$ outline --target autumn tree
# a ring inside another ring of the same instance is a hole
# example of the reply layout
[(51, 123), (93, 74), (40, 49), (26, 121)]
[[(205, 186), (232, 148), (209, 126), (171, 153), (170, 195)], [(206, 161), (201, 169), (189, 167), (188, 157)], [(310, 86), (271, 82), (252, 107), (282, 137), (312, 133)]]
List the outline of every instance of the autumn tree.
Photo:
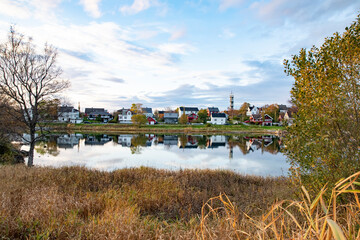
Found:
[(36, 137), (35, 133), (38, 126), (39, 132), (42, 133), (43, 127), (42, 122), (43, 118), (42, 101), (50, 101), (58, 93), (68, 87), (69, 83), (59, 78), (62, 72), (61, 68), (56, 65), (57, 53), (56, 49), (46, 44), (42, 52), (38, 53), (31, 39), (25, 39), (25, 37), (17, 32), (11, 26), (7, 41), (0, 45), (0, 91), (9, 99), (9, 103), (14, 106), (14, 112), (10, 114), (25, 126), (30, 137), (29, 142), (30, 146), (28, 160), (28, 167), (33, 165), (34, 148), (36, 140), (40, 137)]
[(142, 112), (142, 104), (140, 103), (133, 103), (130, 109), (134, 114), (137, 114)]
[(206, 109), (200, 109), (198, 113), (198, 117), (199, 119), (202, 123), (206, 123), (206, 122), (208, 118), (208, 114)]
[(273, 118), (274, 122), (277, 122), (279, 117), (280, 112), (279, 108), (277, 104), (270, 104), (272, 105), (267, 105), (263, 107), (263, 110), (264, 114), (268, 114), (269, 116)]
[(145, 115), (141, 114), (135, 114), (137, 115), (133, 115), (131, 119), (134, 125), (140, 126), (147, 123), (148, 121)]
[(184, 113), (180, 116), (179, 121), (179, 123), (182, 124), (187, 124), (188, 123), (188, 119), (186, 114)]
[(239, 114), (241, 115), (241, 120), (244, 121), (247, 117), (247, 115), (246, 114), (250, 105), (249, 103), (245, 102), (241, 105), (241, 106), (239, 110)]
[(309, 50), (301, 49), (298, 55), (294, 55), (291, 60), (284, 60), (285, 72), (296, 79), (291, 91), (291, 101), (298, 109), (294, 123), (288, 130), (289, 134), (286, 141), (287, 149), (287, 155), (292, 163), (292, 170), (300, 176), (302, 183), (308, 183), (308, 187), (316, 191), (327, 182), (334, 183), (342, 177), (346, 177), (355, 172), (360, 170), (359, 160), (360, 156), (359, 146), (360, 142), (360, 117), (359, 113), (360, 101), (360, 21), (359, 17), (343, 34), (337, 33), (326, 39), (320, 48), (314, 47)]

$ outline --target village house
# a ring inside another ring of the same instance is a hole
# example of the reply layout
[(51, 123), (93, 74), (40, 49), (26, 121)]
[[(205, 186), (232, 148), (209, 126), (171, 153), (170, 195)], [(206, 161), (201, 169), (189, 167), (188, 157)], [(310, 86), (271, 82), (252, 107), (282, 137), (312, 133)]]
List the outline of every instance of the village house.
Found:
[(254, 114), (250, 116), (250, 121), (248, 122), (256, 124), (260, 124), (264, 126), (272, 126), (273, 122), (273, 118), (267, 114), (264, 114), (264, 118), (261, 114)]
[(280, 113), (286, 113), (288, 111), (288, 107), (285, 105), (280, 105), (282, 104), (278, 105), (278, 106)]
[(260, 113), (260, 109), (253, 105), (254, 106), (249, 106), (246, 113), (246, 116), (250, 116), (249, 117), (253, 115), (258, 114)]
[(211, 120), (207, 123), (209, 123), (217, 125), (222, 125), (226, 124), (226, 121), (227, 117), (225, 113), (212, 113), (211, 116)]
[(153, 111), (152, 113), (152, 108), (146, 108), (148, 107), (144, 108), (141, 108), (141, 110), (142, 114), (143, 114), (148, 118), (149, 117), (153, 118), (154, 116)]
[(82, 123), (82, 119), (80, 118), (79, 111), (73, 107), (71, 106), (60, 106), (58, 110), (58, 120), (59, 122), (76, 123)]
[(196, 107), (185, 107), (181, 106), (180, 108), (179, 106), (179, 116), (182, 116), (184, 114), (188, 116), (192, 114), (193, 114), (197, 115), (199, 111), (200, 110)]
[(179, 116), (177, 112), (164, 112), (164, 122), (168, 124), (177, 124), (178, 122), (178, 120)]
[(147, 117), (147, 120), (149, 125), (153, 125), (157, 123), (156, 119), (152, 117)]
[(117, 111), (119, 113), (118, 116), (118, 122), (121, 123), (128, 124), (132, 124), (132, 116), (133, 114), (131, 110), (130, 109), (126, 109), (124, 108)]
[(208, 116), (210, 117), (212, 113), (219, 113), (220, 112), (218, 108), (216, 107), (208, 107), (207, 110)]
[(284, 116), (284, 121), (287, 125), (291, 126), (292, 125), (294, 120), (293, 113), (291, 111), (287, 111)]
[(99, 118), (100, 118), (102, 122), (106, 123), (113, 119), (112, 115), (106, 110), (103, 108), (85, 108), (85, 117), (86, 117), (90, 120), (95, 120)]

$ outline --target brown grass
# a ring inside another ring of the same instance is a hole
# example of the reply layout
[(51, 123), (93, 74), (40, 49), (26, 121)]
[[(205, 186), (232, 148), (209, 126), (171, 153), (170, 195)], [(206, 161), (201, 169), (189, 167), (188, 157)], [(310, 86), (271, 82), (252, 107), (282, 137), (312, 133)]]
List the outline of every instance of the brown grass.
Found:
[[(118, 170), (113, 172), (103, 172), (80, 167), (50, 168), (15, 166), (1, 166), (0, 171), (0, 236), (4, 239), (192, 239), (201, 237), (200, 227), (203, 206), (208, 199), (221, 193), (226, 193), (230, 202), (236, 202), (233, 209), (240, 209), (250, 215), (259, 217), (276, 200), (290, 197), (292, 193), (289, 189), (288, 179), (282, 178), (266, 178), (251, 176), (242, 176), (229, 171), (191, 170), (176, 171), (176, 172), (143, 168)], [(211, 224), (221, 231), (226, 229), (226, 219), (218, 222), (212, 220)], [(222, 202), (214, 203), (213, 207), (221, 207)], [(228, 231), (222, 231), (228, 238), (232, 236)]]
[[(359, 196), (360, 192), (359, 188), (360, 184), (357, 180), (360, 176), (360, 172), (349, 177), (339, 181), (331, 192), (331, 197), (328, 199), (323, 199), (327, 190), (325, 186), (312, 200), (306, 189), (302, 187), (303, 194), (300, 201), (289, 200), (276, 202), (262, 217), (252, 217), (237, 208), (225, 194), (221, 194), (217, 197), (212, 198), (203, 206), (200, 227), (200, 232), (198, 237), (202, 239), (220, 239), (224, 238), (237, 239), (317, 239), (321, 240), (334, 239), (338, 240), (353, 239), (360, 239), (360, 205)], [(340, 196), (342, 199), (340, 205), (338, 199)], [(218, 207), (213, 207), (216, 205), (221, 205)]]

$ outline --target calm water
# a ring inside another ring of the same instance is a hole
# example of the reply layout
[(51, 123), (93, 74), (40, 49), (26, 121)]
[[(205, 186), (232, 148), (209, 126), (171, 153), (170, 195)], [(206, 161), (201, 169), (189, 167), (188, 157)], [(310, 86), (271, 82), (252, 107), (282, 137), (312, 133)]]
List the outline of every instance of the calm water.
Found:
[(227, 169), (240, 173), (267, 176), (273, 176), (286, 175), (289, 165), (286, 161), (286, 157), (280, 152), (282, 145), (280, 140), (273, 136), (250, 137), (246, 136), (229, 136), (215, 135), (211, 136), (195, 135), (190, 136), (182, 135), (156, 135), (152, 134), (136, 135), (127, 134), (119, 135), (97, 135), (68, 134), (64, 135), (52, 135), (37, 143), (34, 161), (35, 165), (60, 167), (78, 165), (96, 169), (109, 171), (117, 169), (144, 166), (162, 169), (176, 170), (181, 169)]

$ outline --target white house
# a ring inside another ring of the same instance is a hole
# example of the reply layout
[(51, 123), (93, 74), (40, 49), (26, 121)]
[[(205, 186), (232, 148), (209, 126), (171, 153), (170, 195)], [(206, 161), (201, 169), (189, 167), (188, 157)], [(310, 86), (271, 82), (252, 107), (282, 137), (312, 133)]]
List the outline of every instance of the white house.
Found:
[(261, 113), (260, 112), (258, 107), (257, 109), (257, 107), (253, 105), (254, 106), (249, 106), (246, 113), (247, 116), (251, 116), (257, 114)]
[(147, 108), (148, 107), (144, 108), (141, 108), (142, 115), (143, 113), (147, 118), (151, 117), (152, 119), (154, 116), (154, 115), (152, 111), (152, 108)]
[(131, 145), (131, 141), (133, 137), (133, 135), (119, 135), (118, 138), (118, 144), (122, 145), (124, 147), (130, 147)]
[(226, 121), (227, 118), (225, 113), (212, 113), (211, 115), (211, 119), (208, 123), (219, 125), (223, 125), (227, 122)]
[(121, 123), (131, 124), (133, 122), (131, 121), (132, 115), (133, 115), (131, 110), (129, 109), (124, 109), (124, 108), (120, 110), (117, 111), (119, 112), (118, 117), (118, 122)]
[(81, 117), (80, 119), (79, 111), (73, 107), (71, 106), (61, 106), (58, 111), (58, 121), (60, 122), (77, 123), (81, 123), (82, 121)]
[(179, 114), (180, 118), (185, 112), (185, 115), (195, 114), (196, 115), (198, 114), (199, 110), (197, 107), (185, 107), (181, 106), (180, 108), (179, 106)]

